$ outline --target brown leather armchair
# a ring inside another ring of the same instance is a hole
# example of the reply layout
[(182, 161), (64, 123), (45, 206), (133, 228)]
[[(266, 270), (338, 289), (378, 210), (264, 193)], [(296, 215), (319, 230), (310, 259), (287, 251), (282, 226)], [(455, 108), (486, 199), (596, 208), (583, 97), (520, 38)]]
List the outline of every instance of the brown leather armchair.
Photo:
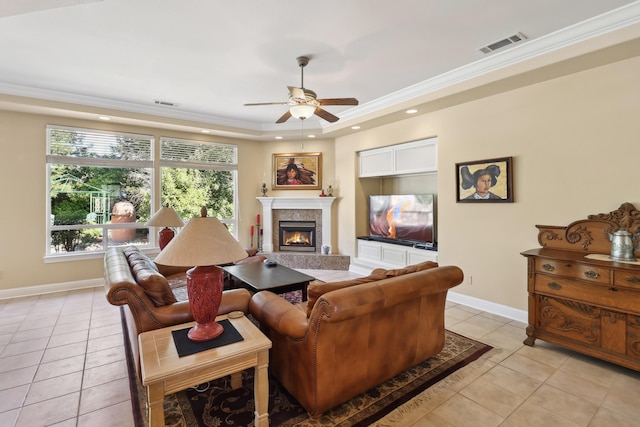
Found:
[(434, 263), (422, 270), (408, 269), (406, 274), (378, 270), (369, 277), (347, 282), (344, 287), (332, 283), (316, 285), (319, 289), (327, 285), (331, 290), (321, 295), (308, 313), (268, 291), (258, 293), (253, 296), (249, 305), (250, 312), (260, 323), (261, 328), (272, 341), (269, 371), (298, 401), (307, 411), (311, 418), (318, 418), (326, 411), (381, 383), (441, 351), (444, 345), (444, 312), (447, 290), (463, 281), (463, 272), (456, 266), (437, 267)]

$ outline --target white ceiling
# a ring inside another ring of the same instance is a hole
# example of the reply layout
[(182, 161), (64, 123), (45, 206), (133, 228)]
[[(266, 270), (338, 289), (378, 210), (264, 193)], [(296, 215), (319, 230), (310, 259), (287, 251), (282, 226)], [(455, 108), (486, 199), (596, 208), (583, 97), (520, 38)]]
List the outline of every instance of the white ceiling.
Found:
[[(247, 0), (0, 0), (0, 94), (32, 97), (193, 121), (215, 130), (232, 129), (231, 135), (270, 136), (301, 128), (296, 118), (282, 124), (273, 123), (286, 111), (286, 105), (243, 107), (244, 103), (288, 100), (287, 86), (300, 86), (300, 71), (295, 58), (304, 54), (312, 59), (305, 69), (304, 84), (321, 98), (354, 97), (361, 101), (358, 107), (329, 106), (325, 109), (351, 124), (379, 109), (393, 110), (405, 105), (407, 100), (488, 69), (493, 69), (609, 31), (640, 22), (640, 1), (622, 0), (384, 0), (324, 0), (320, 2)], [(477, 49), (518, 32), (527, 37), (526, 41), (489, 54), (483, 54)], [(314, 117), (303, 122), (306, 129), (331, 130), (329, 123)], [(156, 100), (175, 103), (174, 107), (154, 105)]]

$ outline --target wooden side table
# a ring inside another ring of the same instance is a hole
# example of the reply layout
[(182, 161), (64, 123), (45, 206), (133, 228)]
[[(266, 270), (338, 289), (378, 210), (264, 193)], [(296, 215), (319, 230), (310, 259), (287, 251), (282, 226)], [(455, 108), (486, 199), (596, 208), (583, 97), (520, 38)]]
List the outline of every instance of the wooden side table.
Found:
[[(241, 384), (240, 372), (255, 366), (254, 387), (255, 409), (255, 426), (268, 426), (268, 354), (272, 342), (249, 320), (245, 316), (235, 319), (228, 319), (242, 336), (244, 340), (179, 358), (171, 331), (192, 327), (193, 322), (141, 333), (138, 337), (139, 341), (142, 382), (146, 388), (149, 426), (164, 426), (164, 396), (228, 375), (232, 375), (232, 387), (237, 389)], [(217, 320), (227, 319), (227, 315), (218, 316)]]

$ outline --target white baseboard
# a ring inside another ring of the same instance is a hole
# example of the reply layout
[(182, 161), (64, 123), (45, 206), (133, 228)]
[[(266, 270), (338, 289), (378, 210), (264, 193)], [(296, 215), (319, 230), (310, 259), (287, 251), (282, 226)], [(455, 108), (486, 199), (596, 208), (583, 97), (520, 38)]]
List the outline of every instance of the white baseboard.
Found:
[[(528, 323), (528, 312), (488, 301), (450, 291), (448, 291), (447, 300), (456, 303), (464, 305), (493, 314), (499, 315), (509, 319), (519, 321), (524, 323)], [(357, 258), (352, 260), (349, 269), (350, 272), (365, 276), (370, 274), (373, 268), (369, 265), (361, 264)]]
[(521, 310), (484, 300), (450, 291), (447, 293), (447, 300), (456, 303), (468, 306), (480, 310), (514, 320), (527, 324), (528, 322), (528, 312), (524, 310)]
[(0, 300), (4, 299), (15, 298), (46, 294), (76, 290), (95, 287), (104, 286), (104, 279), (101, 278), (97, 279), (93, 279), (70, 282), (66, 282), (51, 284), (14, 288), (4, 290), (0, 290)]
[[(464, 305), (493, 314), (498, 315), (513, 320), (519, 321), (523, 323), (528, 323), (528, 312), (524, 310), (520, 310), (507, 306), (450, 291), (448, 291), (447, 300), (456, 303)], [(365, 276), (370, 274), (372, 270), (371, 266), (359, 264), (357, 259), (351, 262), (349, 269), (350, 272)]]

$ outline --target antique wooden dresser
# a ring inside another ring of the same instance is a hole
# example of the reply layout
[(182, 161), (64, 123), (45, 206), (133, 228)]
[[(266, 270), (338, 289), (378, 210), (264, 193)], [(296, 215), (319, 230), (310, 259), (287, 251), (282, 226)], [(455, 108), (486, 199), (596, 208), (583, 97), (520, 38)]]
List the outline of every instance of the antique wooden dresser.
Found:
[(640, 371), (640, 261), (614, 261), (610, 259), (611, 245), (609, 234), (623, 228), (635, 235), (640, 232), (640, 213), (631, 203), (624, 203), (616, 210), (606, 214), (590, 215), (587, 219), (574, 222), (565, 227), (537, 225), (539, 242), (542, 247), (523, 252), (528, 262), (527, 284), (528, 288), (528, 323), (525, 344), (533, 345), (536, 338), (557, 344), (573, 350)]

